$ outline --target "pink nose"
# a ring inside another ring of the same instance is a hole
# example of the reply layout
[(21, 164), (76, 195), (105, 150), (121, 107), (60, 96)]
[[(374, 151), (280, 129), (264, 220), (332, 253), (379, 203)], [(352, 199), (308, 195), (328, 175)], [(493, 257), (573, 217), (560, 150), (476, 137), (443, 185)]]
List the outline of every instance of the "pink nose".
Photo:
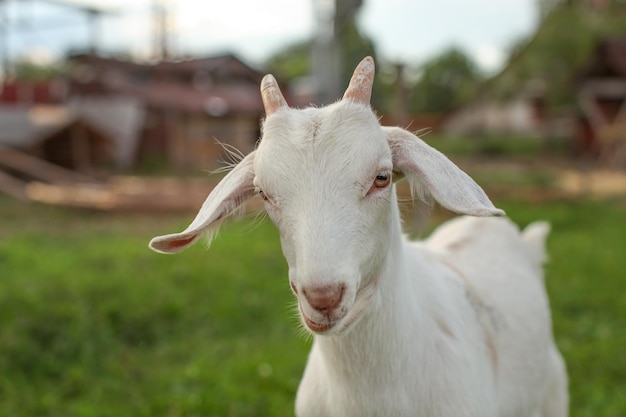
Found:
[(338, 307), (342, 300), (345, 290), (345, 284), (333, 284), (335, 285), (311, 286), (302, 288), (302, 292), (310, 306), (318, 312), (328, 314)]

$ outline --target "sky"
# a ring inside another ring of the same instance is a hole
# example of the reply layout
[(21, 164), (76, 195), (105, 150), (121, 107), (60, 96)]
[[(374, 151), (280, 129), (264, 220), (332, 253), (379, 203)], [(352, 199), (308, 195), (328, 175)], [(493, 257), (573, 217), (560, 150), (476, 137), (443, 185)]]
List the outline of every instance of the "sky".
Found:
[[(260, 65), (265, 59), (289, 45), (314, 36), (316, 25), (316, 10), (313, 4), (329, 0), (153, 0), (64, 0), (67, 1), (101, 6), (113, 12), (102, 19), (98, 31), (98, 48), (104, 52), (127, 51), (139, 57), (149, 57), (154, 50), (152, 7), (153, 1), (160, 1), (168, 6), (170, 13), (170, 42), (172, 51), (183, 54), (208, 55), (227, 52), (232, 52), (254, 64)], [(374, 40), (378, 54), (387, 60), (400, 61), (410, 65), (419, 65), (449, 47), (456, 46), (470, 54), (485, 72), (496, 72), (503, 64), (508, 50), (516, 42), (532, 33), (537, 23), (536, 0), (363, 0), (363, 6), (358, 15), (358, 23), (362, 33)], [(81, 14), (48, 1), (36, 0), (4, 0), (5, 8), (0, 18), (8, 18), (13, 28), (4, 42), (12, 56), (25, 56), (42, 63), (61, 57), (69, 49), (86, 48), (88, 38), (87, 19)]]

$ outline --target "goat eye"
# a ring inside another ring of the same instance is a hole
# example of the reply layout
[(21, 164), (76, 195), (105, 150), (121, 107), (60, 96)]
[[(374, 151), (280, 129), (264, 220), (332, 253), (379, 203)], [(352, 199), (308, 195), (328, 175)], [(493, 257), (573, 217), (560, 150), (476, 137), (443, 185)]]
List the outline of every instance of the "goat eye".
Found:
[(374, 182), (374, 186), (377, 188), (383, 188), (387, 186), (390, 182), (391, 175), (387, 172), (381, 172), (376, 175)]

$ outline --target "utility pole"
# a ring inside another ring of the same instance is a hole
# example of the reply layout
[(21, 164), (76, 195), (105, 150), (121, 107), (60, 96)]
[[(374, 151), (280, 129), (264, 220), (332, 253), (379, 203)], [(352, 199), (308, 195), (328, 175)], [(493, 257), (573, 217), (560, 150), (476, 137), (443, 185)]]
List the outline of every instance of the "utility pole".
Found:
[(353, 19), (362, 4), (362, 0), (313, 0), (317, 23), (317, 27), (312, 50), (312, 70), (317, 96), (317, 104), (328, 104), (340, 98), (342, 87), (343, 50), (342, 43), (343, 29), (346, 23)]
[(340, 94), (341, 56), (340, 43), (336, 35), (335, 15), (336, 7), (335, 0), (314, 0), (315, 13), (317, 22), (317, 26), (312, 49), (312, 73), (317, 97), (315, 98), (318, 104), (328, 104), (338, 99), (338, 94)]
[[(101, 6), (91, 5), (85, 2), (86, 4), (69, 2), (65, 0), (40, 0), (42, 1), (54, 4), (63, 7), (69, 8), (79, 12), (83, 13), (87, 20), (88, 32), (88, 49), (91, 54), (96, 54), (98, 50), (100, 27), (100, 21), (104, 14), (109, 14), (113, 13), (111, 9), (105, 8)], [(40, 29), (37, 27), (31, 27), (30, 30)], [(5, 0), (0, 0), (1, 1), (7, 1)]]
[(169, 59), (171, 54), (169, 42), (169, 5), (167, 0), (153, 0), (152, 10), (153, 9), (154, 44), (155, 58), (159, 60), (165, 60)]
[[(20, 20), (15, 18), (11, 21), (7, 12), (8, 0), (0, 0), (0, 62), (2, 77), (5, 79), (11, 76), (10, 36), (14, 33), (17, 38), (24, 32), (30, 33), (34, 32), (49, 31), (67, 27), (66, 23), (61, 21), (48, 21), (42, 24), (35, 20), (33, 16), (29, 16), (27, 20), (24, 19)], [(70, 9), (75, 12), (83, 13), (87, 18), (88, 32), (88, 50), (93, 54), (97, 53), (100, 28), (99, 23), (104, 14), (110, 14), (114, 12), (110, 9), (84, 3), (69, 2), (64, 0), (39, 0), (39, 1)], [(24, 2), (15, 1), (16, 4), (23, 4)]]
[(95, 9), (86, 9), (85, 12), (87, 16), (88, 20), (89, 40), (89, 49), (90, 53), (95, 55), (98, 49), (100, 26), (100, 18), (102, 13)]
[(0, 0), (0, 52), (1, 56), (0, 61), (1, 68), (0, 69), (1, 73), (1, 77), (3, 81), (7, 79), (9, 75), (9, 38), (8, 40), (9, 30), (8, 26), (9, 24), (8, 19), (8, 15), (6, 11), (6, 0)]

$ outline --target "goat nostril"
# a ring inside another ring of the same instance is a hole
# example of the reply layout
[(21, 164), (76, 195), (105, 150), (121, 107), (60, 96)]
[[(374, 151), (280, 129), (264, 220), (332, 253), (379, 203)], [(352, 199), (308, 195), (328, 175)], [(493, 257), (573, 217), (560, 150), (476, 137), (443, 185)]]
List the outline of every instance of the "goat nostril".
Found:
[(316, 310), (322, 313), (327, 313), (337, 308), (341, 303), (345, 290), (345, 284), (339, 284), (335, 285), (327, 285), (316, 287), (312, 287), (302, 288), (302, 292), (311, 307)]

